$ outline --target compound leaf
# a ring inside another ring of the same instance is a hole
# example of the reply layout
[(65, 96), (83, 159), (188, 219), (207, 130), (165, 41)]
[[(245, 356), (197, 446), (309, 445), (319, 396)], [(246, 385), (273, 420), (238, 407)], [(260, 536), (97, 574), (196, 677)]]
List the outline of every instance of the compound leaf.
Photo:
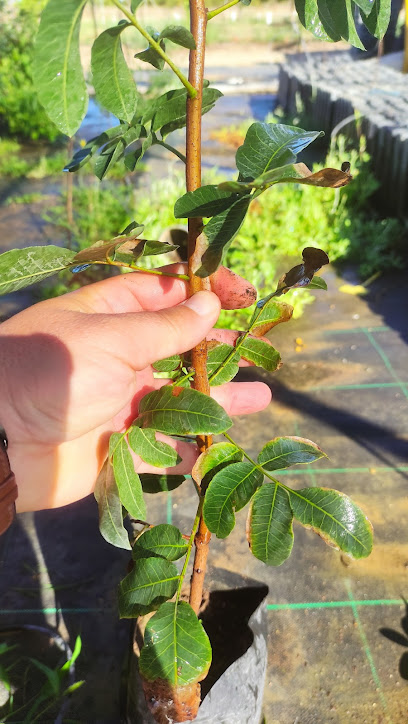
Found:
[(254, 556), (268, 565), (279, 566), (289, 557), (293, 546), (293, 532), (292, 525), (293, 515), (288, 495), (284, 489), (277, 483), (268, 483), (261, 486), (256, 492), (252, 500), (248, 517), (247, 536), (251, 550)]
[(49, 117), (62, 133), (72, 136), (79, 127), (87, 109), (88, 95), (81, 65), (79, 45), (79, 32), (81, 19), (86, 0), (49, 0), (42, 13), (40, 25), (36, 39), (32, 71), (34, 84), (40, 101)]

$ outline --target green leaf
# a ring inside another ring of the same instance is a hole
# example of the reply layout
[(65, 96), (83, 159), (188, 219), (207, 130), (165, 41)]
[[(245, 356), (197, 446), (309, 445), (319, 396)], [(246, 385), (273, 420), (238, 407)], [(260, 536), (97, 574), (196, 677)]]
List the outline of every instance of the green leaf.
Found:
[(146, 257), (147, 256), (166, 254), (179, 248), (179, 245), (174, 245), (168, 242), (164, 242), (153, 240), (144, 240), (144, 247), (143, 251), (142, 256)]
[(268, 565), (279, 566), (289, 557), (293, 546), (293, 532), (292, 525), (293, 515), (288, 496), (285, 490), (278, 483), (268, 483), (261, 486), (256, 492), (252, 500), (248, 519), (247, 534), (249, 545), (254, 556)]
[(322, 23), (320, 19), (317, 3), (317, 0), (295, 0), (295, 7), (299, 17), (299, 19), (303, 26), (321, 40), (327, 41), (340, 40), (341, 36), (337, 33), (337, 37), (330, 37), (325, 31)]
[[(165, 108), (171, 108), (170, 114), (176, 112), (177, 117), (184, 102), (184, 106), (187, 99), (187, 92), (185, 88), (172, 89), (154, 99), (146, 102), (145, 109), (142, 118), (142, 123), (147, 123), (152, 120), (158, 112), (164, 111)], [(164, 122), (167, 122), (173, 118), (164, 116)]]
[(225, 181), (218, 184), (217, 187), (220, 191), (230, 192), (231, 193), (243, 195), (251, 192), (254, 187), (253, 183), (248, 182), (236, 181)]
[(134, 13), (141, 4), (142, 4), (143, 0), (131, 0), (131, 11)]
[(119, 495), (118, 489), (115, 480), (112, 466), (109, 459), (105, 463), (98, 477), (95, 488), (94, 494), (98, 504), (99, 516), (99, 530), (106, 541), (117, 547), (131, 550), (127, 532), (123, 524), (122, 504)]
[[(176, 91), (170, 91), (162, 97), (162, 101), (158, 100), (158, 104), (157, 109), (153, 117), (151, 127), (152, 131), (156, 131), (160, 130), (163, 138), (171, 132), (178, 129), (183, 128), (186, 124), (186, 108), (187, 92), (184, 88)], [(212, 109), (217, 99), (222, 96), (221, 92), (214, 88), (207, 87), (203, 89), (202, 110), (202, 116)], [(167, 95), (167, 100), (164, 99)]]
[(232, 421), (221, 406), (214, 400), (195, 390), (177, 387), (164, 386), (160, 389), (150, 393), (141, 400), (139, 408), (139, 413), (136, 424), (144, 428), (148, 427), (165, 433), (183, 435), (214, 434), (223, 432), (231, 427)]
[(359, 37), (355, 26), (354, 13), (354, 4), (353, 0), (318, 0), (318, 5), (320, 17), (323, 23), (325, 30), (330, 34), (332, 27), (335, 35), (340, 34), (342, 38), (354, 46), (363, 50), (366, 50)]
[(131, 123), (137, 107), (138, 94), (132, 73), (128, 67), (123, 54), (121, 42), (121, 34), (125, 28), (129, 27), (131, 23), (122, 23), (101, 33), (92, 46), (91, 67), (96, 97), (100, 104), (120, 119)]
[(192, 470), (192, 476), (196, 483), (200, 485), (203, 480), (206, 484), (218, 472), (232, 462), (240, 462), (243, 458), (242, 452), (233, 444), (229, 442), (219, 442), (214, 444), (199, 456)]
[(219, 214), (229, 209), (237, 200), (237, 195), (221, 190), (216, 185), (206, 185), (199, 188), (192, 192), (188, 192), (178, 199), (175, 204), (174, 211), (175, 218), (206, 217), (211, 217)]
[(141, 224), (134, 220), (128, 224), (123, 231), (120, 232), (119, 236), (125, 236), (129, 237), (136, 238), (140, 236), (144, 229), (144, 225)]
[(166, 27), (162, 30), (160, 34), (160, 38), (165, 38), (170, 40), (174, 43), (186, 48), (191, 49), (195, 49), (196, 46), (194, 38), (190, 31), (186, 27), (180, 26), (171, 25)]
[(58, 697), (60, 690), (60, 678), (57, 670), (52, 669), (40, 661), (36, 659), (30, 657), (29, 659), (33, 665), (41, 671), (46, 677), (50, 688), (50, 692), (53, 696)]
[(293, 307), (283, 302), (279, 302), (273, 299), (272, 299), (264, 305), (260, 311), (257, 307), (254, 312), (253, 317), (250, 323), (250, 331), (257, 336), (262, 336), (264, 333), (278, 324), (288, 321), (291, 319), (293, 312)]
[(353, 0), (295, 0), (295, 5), (301, 22), (305, 28), (321, 39), (326, 40), (338, 41), (342, 38), (358, 48), (364, 49), (356, 31), (353, 12), (354, 8), (354, 4)]
[(188, 546), (181, 533), (177, 527), (169, 524), (159, 524), (144, 532), (137, 540), (133, 549), (133, 556), (136, 560), (140, 549), (149, 551), (155, 555), (171, 561), (177, 560), (186, 554)]
[(171, 356), (153, 363), (153, 369), (159, 372), (171, 372), (175, 370), (180, 366), (181, 362), (181, 357), (178, 355), (173, 355)]
[[(137, 53), (134, 57), (139, 59), (150, 64), (158, 70), (162, 70), (165, 62), (161, 55), (157, 51), (150, 43), (147, 49), (141, 52)], [(159, 43), (161, 49), (165, 51), (165, 45), (164, 40), (160, 40), (160, 34), (153, 28), (149, 26), (146, 26), (146, 30), (149, 34), (155, 41)]]
[(86, 86), (81, 65), (79, 46), (79, 32), (81, 19), (86, 0), (50, 0), (42, 12), (40, 26), (36, 39), (32, 69), (33, 77), (39, 100), (49, 117), (62, 133), (72, 136), (79, 127), (86, 113), (88, 98)]
[(143, 491), (146, 493), (153, 494), (172, 491), (181, 485), (185, 480), (185, 475), (168, 475), (162, 474), (158, 475), (154, 474), (142, 474), (140, 475)]
[(24, 288), (49, 277), (69, 267), (75, 255), (75, 251), (51, 245), (49, 246), (37, 246), (10, 250), (0, 255), (0, 296)]
[(299, 437), (277, 437), (266, 444), (262, 449), (258, 456), (258, 461), (260, 465), (269, 471), (284, 469), (294, 464), (306, 464), (327, 456), (316, 444), (309, 440)]
[(330, 545), (346, 553), (356, 559), (367, 557), (372, 549), (372, 528), (371, 524), (358, 506), (347, 496), (337, 491), (326, 488), (305, 488), (305, 489), (289, 491), (291, 505), (294, 516), (302, 525), (315, 531)]
[[(157, 609), (165, 601), (171, 598), (177, 590), (179, 575), (175, 565), (161, 557), (150, 555), (148, 551), (144, 551), (146, 557), (138, 556), (133, 569), (119, 584), (118, 602), (120, 618), (133, 618)], [(143, 553), (142, 549), (139, 553)]]
[(134, 171), (137, 165), (141, 160), (149, 148), (153, 145), (154, 141), (153, 137), (151, 133), (149, 133), (146, 138), (143, 139), (141, 146), (134, 151), (127, 153), (124, 158), (124, 164), (126, 168), (130, 171)]
[(239, 181), (225, 182), (217, 185), (220, 190), (235, 192), (242, 194), (246, 192), (251, 192), (252, 189), (259, 189), (264, 191), (271, 186), (280, 183), (292, 183), (308, 185), (327, 188), (339, 188), (348, 184), (352, 178), (350, 174), (341, 170), (333, 168), (323, 168), (313, 174), (304, 163), (296, 163), (277, 167), (265, 172), (251, 182), (243, 182)]
[(284, 181), (297, 181), (303, 178), (302, 174), (298, 172), (297, 167), (300, 166), (304, 166), (304, 164), (287, 164), (267, 171), (256, 178), (254, 180), (250, 185), (254, 188), (266, 188), (271, 185)]
[(133, 518), (146, 520), (146, 508), (143, 496), (140, 478), (134, 468), (134, 463), (126, 439), (120, 433), (114, 433), (110, 439), (110, 455), (112, 455), (113, 469), (118, 490), (121, 501), (126, 510)]
[(145, 630), (144, 643), (141, 653), (139, 665), (141, 675), (150, 682), (160, 678), (168, 681), (175, 686), (184, 686), (200, 680), (205, 677), (211, 662), (211, 648), (210, 643), (201, 623), (191, 607), (184, 600), (177, 603), (166, 603), (161, 606), (159, 611), (150, 619)]
[(210, 532), (215, 533), (218, 538), (224, 538), (228, 536), (235, 526), (235, 519), (234, 510), (239, 511), (248, 503), (263, 480), (263, 473), (248, 462), (237, 462), (229, 465), (220, 471), (212, 478), (205, 495), (203, 511), (204, 520)]
[[(73, 693), (78, 690), (81, 686), (85, 684), (85, 680), (79, 680), (65, 689), (63, 692), (63, 696), (68, 696), (68, 695)], [(67, 724), (68, 724), (68, 720), (66, 720)]]
[(319, 276), (314, 276), (312, 280), (310, 281), (308, 285), (308, 289), (318, 289), (327, 291), (327, 284), (323, 278)]
[(65, 671), (72, 667), (72, 666), (80, 655), (82, 647), (82, 641), (80, 636), (78, 635), (76, 638), (73, 652), (69, 660), (68, 659), (62, 667), (61, 667), (60, 671)]
[(116, 162), (122, 158), (124, 154), (125, 146), (123, 139), (119, 139), (101, 151), (100, 155), (97, 158), (94, 165), (94, 172), (98, 179), (102, 180), (110, 168), (114, 166)]
[[(235, 377), (239, 370), (238, 365), (240, 354), (238, 351), (234, 351), (234, 347), (227, 344), (221, 343), (209, 348), (207, 360), (207, 372), (211, 386), (215, 386), (227, 383)], [(233, 355), (227, 363), (226, 361), (232, 351)]]
[(166, 443), (156, 440), (155, 430), (151, 429), (142, 429), (133, 425), (128, 436), (130, 446), (135, 453), (140, 456), (143, 461), (156, 467), (172, 467), (178, 464), (181, 460), (176, 450)]
[(205, 225), (202, 233), (207, 247), (201, 259), (201, 266), (194, 270), (195, 274), (200, 277), (206, 277), (214, 273), (222, 261), (223, 256), (228, 249), (230, 244), (243, 224), (249, 206), (250, 200), (250, 196), (245, 196), (240, 198), (225, 211), (215, 216)]
[(67, 163), (63, 170), (74, 172), (84, 165), (89, 161), (96, 150), (116, 138), (123, 135), (128, 128), (127, 124), (118, 124), (95, 137), (89, 140), (86, 145), (75, 153), (70, 162)]
[(279, 124), (255, 122), (249, 128), (242, 146), (237, 150), (236, 157), (237, 167), (243, 180), (252, 180), (269, 170), (296, 162), (296, 155), (316, 139), (325, 134), (321, 131), (305, 131), (297, 127)]
[(262, 367), (268, 371), (274, 371), (279, 368), (281, 362), (280, 353), (269, 344), (263, 340), (247, 337), (243, 343), (239, 347), (239, 353), (243, 359), (252, 362), (256, 365)]
[(355, 4), (366, 14), (369, 14), (373, 8), (373, 4), (377, 1), (375, 0), (354, 0)]
[[(364, 23), (371, 34), (380, 39), (384, 36), (389, 24), (391, 13), (391, 0), (369, 0), (357, 2), (361, 9), (361, 17)], [(368, 8), (367, 12), (363, 6), (363, 5)]]

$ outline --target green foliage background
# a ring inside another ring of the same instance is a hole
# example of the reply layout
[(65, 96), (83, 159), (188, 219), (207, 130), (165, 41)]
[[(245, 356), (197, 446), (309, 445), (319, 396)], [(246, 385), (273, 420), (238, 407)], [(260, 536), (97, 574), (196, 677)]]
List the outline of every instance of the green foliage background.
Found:
[(41, 106), (34, 91), (31, 70), (35, 34), (38, 27), (38, 19), (46, 0), (18, 0), (13, 4), (8, 0), (0, 0), (0, 134), (31, 140), (45, 139), (53, 141), (61, 134), (48, 118)]

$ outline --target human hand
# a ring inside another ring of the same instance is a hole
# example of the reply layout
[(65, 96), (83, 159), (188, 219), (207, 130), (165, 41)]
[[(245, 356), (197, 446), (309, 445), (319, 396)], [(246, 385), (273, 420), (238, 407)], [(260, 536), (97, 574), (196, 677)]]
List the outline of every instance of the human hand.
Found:
[[(36, 304), (0, 325), (0, 422), (5, 428), (9, 441), (8, 454), (19, 487), (18, 512), (66, 505), (93, 492), (96, 479), (106, 457), (110, 433), (124, 431), (136, 416), (140, 399), (149, 392), (165, 384), (166, 380), (154, 378), (151, 364), (157, 360), (189, 350), (205, 337), (231, 342), (236, 333), (212, 329), (218, 317), (221, 305), (226, 309), (247, 307), (255, 301), (255, 290), (247, 282), (223, 267), (213, 277), (213, 292), (199, 292), (187, 300), (187, 285), (182, 280), (139, 273), (118, 276), (87, 286), (58, 298)], [(256, 412), (267, 406), (270, 400), (270, 389), (261, 382), (231, 383), (211, 389), (211, 395), (232, 415)], [(139, 473), (147, 472), (180, 474), (190, 472), (197, 455), (196, 445), (170, 439), (158, 432), (157, 437), (174, 446), (183, 461), (168, 470), (151, 467), (134, 455), (135, 467)], [(185, 271), (184, 265), (171, 265), (167, 270), (177, 274)]]

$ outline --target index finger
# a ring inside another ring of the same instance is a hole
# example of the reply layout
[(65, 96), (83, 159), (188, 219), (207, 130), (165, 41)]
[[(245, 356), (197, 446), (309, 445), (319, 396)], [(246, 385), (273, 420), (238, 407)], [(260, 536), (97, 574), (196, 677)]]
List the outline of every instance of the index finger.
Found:
[[(143, 311), (156, 311), (177, 305), (186, 300), (188, 296), (188, 282), (177, 278), (140, 272), (133, 272), (110, 278), (81, 288), (52, 301), (54, 305), (58, 302), (58, 306), (68, 309), (93, 313), (121, 313)], [(256, 301), (256, 291), (252, 284), (225, 267), (220, 267), (211, 278), (211, 289), (218, 296), (224, 309), (238, 309), (250, 306)], [(177, 263), (160, 268), (160, 272), (175, 274), (187, 274), (187, 264)]]

